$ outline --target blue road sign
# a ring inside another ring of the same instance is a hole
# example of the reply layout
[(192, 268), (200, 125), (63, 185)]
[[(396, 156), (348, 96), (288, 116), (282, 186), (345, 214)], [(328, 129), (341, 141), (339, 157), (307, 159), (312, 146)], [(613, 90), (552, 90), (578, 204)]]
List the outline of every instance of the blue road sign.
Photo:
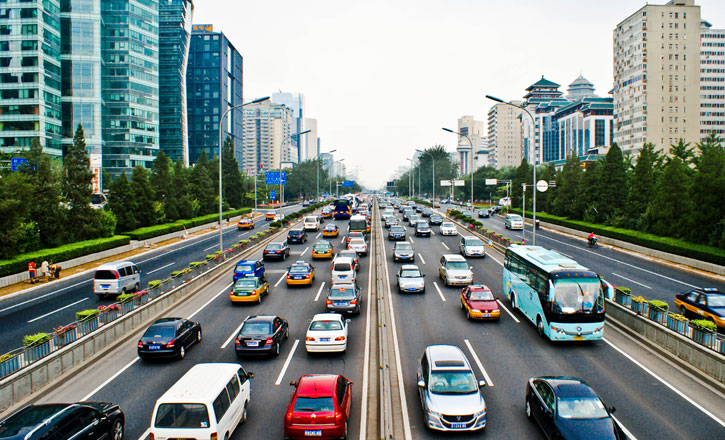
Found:
[(11, 158), (11, 170), (14, 171), (18, 171), (23, 164), (28, 164), (28, 160), (24, 158)]
[[(280, 185), (280, 172), (268, 171), (266, 172), (265, 173), (265, 184), (269, 185), (274, 184)], [(286, 184), (286, 172), (282, 172), (282, 184)]]
[(270, 192), (270, 196), (271, 200), (276, 200), (276, 192), (275, 190), (271, 190)]
[(343, 181), (341, 186), (344, 187), (353, 187), (354, 183), (353, 181)]

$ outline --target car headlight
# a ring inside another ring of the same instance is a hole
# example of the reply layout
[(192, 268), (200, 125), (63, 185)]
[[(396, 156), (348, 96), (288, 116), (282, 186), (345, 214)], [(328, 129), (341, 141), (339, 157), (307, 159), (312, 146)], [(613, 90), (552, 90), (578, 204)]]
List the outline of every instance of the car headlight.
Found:
[(434, 417), (439, 419), (442, 418), (442, 414), (438, 412), (428, 409), (427, 412), (428, 416)]
[(480, 311), (481, 310), (475, 309), (471, 309), (472, 312), (479, 313)]
[(553, 326), (549, 327), (554, 331), (559, 333), (561, 334), (565, 334), (565, 330), (564, 329)]

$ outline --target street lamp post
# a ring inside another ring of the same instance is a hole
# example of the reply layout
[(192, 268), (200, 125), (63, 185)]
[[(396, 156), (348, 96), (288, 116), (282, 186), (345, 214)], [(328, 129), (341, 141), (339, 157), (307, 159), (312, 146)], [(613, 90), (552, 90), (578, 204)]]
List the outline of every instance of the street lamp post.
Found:
[[(336, 172), (335, 178), (336, 182), (336, 198), (339, 198), (339, 186), (338, 177), (339, 177)], [(337, 162), (342, 162), (345, 160), (343, 159), (342, 159)]]
[(426, 152), (419, 149), (415, 150), (422, 153), (430, 155), (432, 160), (432, 200), (435, 201), (435, 158), (431, 151)]
[[(536, 168), (535, 145), (535, 131), (532, 137), (531, 150), (531, 155), (533, 167), (533, 175), (532, 190), (533, 194), (532, 237), (532, 244), (536, 245), (536, 191), (537, 193), (536, 184)], [(512, 106), (520, 109), (526, 112), (531, 119), (532, 123), (532, 130), (535, 130), (535, 120), (529, 111), (525, 107), (514, 104), (510, 102), (507, 102), (499, 98), (489, 95), (484, 95), (488, 98), (496, 102)], [(525, 218), (525, 212), (522, 212), (522, 217)], [(523, 194), (525, 198), (525, 193), (523, 193)]]
[(412, 198), (412, 183), (411, 177), (413, 173), (413, 160), (412, 158), (408, 158), (406, 159), (410, 161), (410, 169), (408, 173), (409, 175), (409, 198)]
[[(319, 202), (319, 175), (320, 159), (320, 155), (319, 146), (318, 144), (317, 153), (317, 201)], [(334, 149), (326, 153), (332, 153), (336, 152), (336, 149)]]
[[(441, 128), (445, 131), (457, 134), (464, 137), (468, 140), (471, 150), (471, 157), (473, 157), (473, 147), (471, 139), (468, 136), (453, 130), (446, 128)], [(474, 209), (473, 183), (474, 173), (472, 161), (470, 161), (471, 163), (471, 171), (470, 169), (471, 175), (471, 211), (475, 210)]]
[(280, 211), (284, 203), (283, 197), (282, 170), (282, 155), (284, 148), (285, 143), (290, 140), (294, 136), (300, 136), (308, 133), (312, 130), (306, 130), (304, 131), (287, 135), (283, 140), (280, 147), (279, 164), (279, 176), (280, 194), (278, 195), (280, 202)]
[(222, 126), (224, 119), (228, 113), (235, 109), (243, 107), (247, 105), (254, 104), (268, 100), (269, 96), (261, 98), (255, 100), (228, 108), (223, 114), (219, 121), (219, 125), (218, 129), (219, 133), (218, 156), (219, 162), (219, 241), (220, 251), (223, 252), (223, 231), (222, 224), (223, 218), (222, 183)]

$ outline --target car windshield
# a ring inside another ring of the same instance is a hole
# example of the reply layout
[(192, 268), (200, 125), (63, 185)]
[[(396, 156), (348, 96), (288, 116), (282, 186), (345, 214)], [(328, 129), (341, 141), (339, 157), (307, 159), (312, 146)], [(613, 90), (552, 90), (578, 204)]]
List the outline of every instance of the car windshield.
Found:
[(451, 223), (449, 222), (445, 222), (441, 224), (441, 228), (454, 228), (454, 225)]
[(297, 230), (291, 230), (293, 231), (289, 231), (289, 235), (294, 236), (302, 235), (303, 231)]
[(403, 278), (417, 278), (422, 276), (420, 271), (417, 269), (405, 269), (401, 271), (400, 277)]
[(721, 295), (717, 296), (713, 295), (709, 295), (707, 300), (708, 302), (709, 307), (725, 307), (725, 295)]
[(417, 229), (421, 230), (428, 229), (428, 224), (423, 222), (418, 222), (416, 226), (417, 226)]
[(478, 385), (472, 372), (470, 371), (431, 371), (429, 390), (433, 393), (438, 394), (470, 394), (478, 391)]
[(329, 231), (333, 231), (337, 229), (337, 227), (333, 224), (329, 224), (324, 228)]
[(279, 243), (271, 243), (267, 245), (266, 249), (269, 250), (278, 250), (282, 248), (282, 245)]
[(581, 397), (559, 398), (557, 402), (559, 417), (566, 419), (599, 419), (608, 417), (609, 415), (606, 409), (600, 400), (596, 397), (589, 396), (587, 397)]
[(330, 412), (334, 411), (334, 405), (332, 397), (297, 397), (293, 408), (293, 412), (310, 412), (315, 413), (326, 412)]
[(351, 285), (350, 287), (336, 287), (330, 290), (329, 295), (327, 295), (331, 298), (345, 298), (354, 297), (355, 293), (354, 289)]
[(142, 337), (147, 338), (162, 339), (173, 338), (175, 335), (175, 326), (166, 324), (162, 325), (153, 325), (148, 328)]
[(168, 403), (159, 405), (156, 415), (155, 427), (160, 428), (182, 428), (195, 429), (209, 428), (209, 418), (206, 405), (195, 403)]
[(235, 270), (239, 272), (249, 272), (253, 271), (253, 267), (251, 265), (245, 264), (241, 264), (243, 265), (237, 265)]
[(271, 330), (271, 325), (267, 322), (246, 322), (240, 332), (241, 336), (255, 336), (266, 335), (270, 334)]
[(390, 232), (397, 233), (401, 233), (405, 232), (405, 229), (403, 227), (399, 226), (392, 226), (390, 230)]
[(491, 291), (485, 290), (471, 290), (470, 294), (469, 299), (473, 301), (484, 301), (493, 300), (495, 299)]
[(518, 215), (509, 215), (509, 219), (512, 221), (522, 221), (522, 217)]
[(235, 288), (245, 288), (249, 287), (253, 288), (257, 286), (257, 281), (253, 278), (241, 278), (235, 282)]
[(294, 273), (298, 274), (303, 273), (307, 273), (309, 269), (308, 268), (307, 266), (299, 265), (297, 266), (292, 266), (289, 271), (289, 273)]
[(552, 311), (565, 314), (582, 313), (598, 313), (603, 311), (601, 282), (597, 279), (587, 279), (571, 280), (567, 279), (563, 280), (557, 280), (554, 285), (554, 292), (550, 299), (552, 304)]
[(400, 250), (407, 251), (412, 250), (412, 246), (409, 243), (405, 242), (400, 242), (396, 244), (395, 249), (396, 250)]
[(334, 266), (333, 271), (340, 272), (344, 272), (351, 271), (352, 269), (350, 264), (348, 263), (336, 263)]
[(465, 245), (468, 246), (482, 246), (483, 244), (481, 240), (477, 238), (466, 238), (465, 241)]
[(462, 261), (451, 261), (447, 263), (447, 268), (451, 270), (469, 270), (468, 265), (466, 262)]
[(310, 325), (309, 330), (317, 331), (334, 330), (342, 330), (342, 324), (340, 321), (332, 320), (322, 320), (318, 321), (313, 321)]

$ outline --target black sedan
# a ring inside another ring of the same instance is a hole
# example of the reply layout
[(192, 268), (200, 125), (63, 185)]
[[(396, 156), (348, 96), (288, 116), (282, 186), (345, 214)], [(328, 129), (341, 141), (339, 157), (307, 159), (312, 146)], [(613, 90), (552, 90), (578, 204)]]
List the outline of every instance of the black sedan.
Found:
[(297, 243), (301, 244), (307, 241), (308, 237), (306, 231), (303, 229), (294, 229), (289, 231), (287, 237), (288, 243)]
[(162, 318), (157, 320), (148, 328), (139, 341), (137, 347), (138, 356), (142, 359), (170, 357), (184, 358), (189, 347), (202, 339), (202, 329), (200, 323), (181, 318)]
[(489, 218), (491, 214), (491, 211), (488, 209), (480, 209), (478, 212), (478, 217), (481, 218)]
[(117, 404), (104, 402), (81, 402), (71, 403), (30, 404), (17, 411), (0, 423), (0, 436), (4, 439), (14, 440), (19, 439), (29, 440), (44, 439), (71, 439), (98, 440), (102, 439), (113, 440), (122, 440), (124, 435), (125, 417), (123, 412)]
[(592, 388), (581, 379), (570, 377), (545, 377), (533, 377), (527, 382), (525, 407), (527, 417), (538, 424), (548, 439), (573, 439), (580, 440), (591, 439), (614, 440), (623, 440), (627, 438), (612, 416), (614, 408), (607, 408), (602, 402)]
[(289, 336), (289, 328), (288, 321), (278, 316), (272, 315), (253, 315), (247, 317), (244, 321), (235, 341), (235, 351), (238, 356), (253, 354), (271, 354), (278, 357), (280, 351), (280, 346)]
[(391, 226), (391, 227), (388, 233), (388, 240), (393, 241), (397, 241), (406, 240), (406, 231), (404, 227), (396, 225), (397, 226)]
[(283, 241), (270, 243), (264, 248), (263, 253), (263, 259), (266, 260), (272, 259), (274, 258), (284, 260), (289, 256), (290, 252), (290, 248), (286, 240)]

